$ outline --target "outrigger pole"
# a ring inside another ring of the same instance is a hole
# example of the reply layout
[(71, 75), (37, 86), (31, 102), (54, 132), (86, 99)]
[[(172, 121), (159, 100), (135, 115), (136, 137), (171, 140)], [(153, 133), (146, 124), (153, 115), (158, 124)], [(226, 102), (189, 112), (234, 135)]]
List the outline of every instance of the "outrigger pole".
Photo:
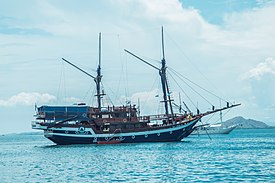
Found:
[(210, 111), (209, 111), (202, 113), (199, 114), (201, 117), (206, 116), (210, 114), (225, 110), (231, 108), (236, 107), (242, 105), (240, 103), (231, 105), (230, 106), (228, 102), (227, 105), (228, 106), (221, 108), (217, 109)]

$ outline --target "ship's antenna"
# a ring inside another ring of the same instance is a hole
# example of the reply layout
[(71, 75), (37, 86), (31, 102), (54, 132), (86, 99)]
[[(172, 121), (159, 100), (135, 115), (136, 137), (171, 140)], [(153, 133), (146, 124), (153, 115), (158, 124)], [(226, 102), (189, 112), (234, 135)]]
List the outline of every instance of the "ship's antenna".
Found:
[(99, 34), (99, 68), (101, 65), (101, 31)]
[(165, 60), (165, 56), (164, 45), (164, 38), (163, 29), (163, 25), (162, 28), (162, 32), (161, 30), (162, 35), (161, 33), (162, 37), (162, 59)]

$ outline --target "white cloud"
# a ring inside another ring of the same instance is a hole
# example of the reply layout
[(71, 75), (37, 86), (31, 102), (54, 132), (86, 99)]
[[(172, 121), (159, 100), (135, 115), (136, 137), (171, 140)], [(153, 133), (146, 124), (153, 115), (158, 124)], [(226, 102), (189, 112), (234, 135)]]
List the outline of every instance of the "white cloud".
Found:
[[(275, 24), (271, 17), (275, 16), (275, 6), (265, 6), (265, 7), (242, 12), (236, 12), (229, 14), (225, 15), (224, 24), (224, 28), (226, 32), (224, 41), (225, 41), (232, 45), (237, 46), (237, 48), (259, 49), (260, 48), (273, 45), (272, 36), (275, 30)], [(262, 51), (261, 49), (256, 51)]]
[(272, 58), (267, 58), (265, 61), (260, 63), (254, 68), (245, 73), (242, 78), (244, 82), (248, 85), (250, 89), (250, 93), (248, 93), (248, 96), (250, 96), (250, 100), (249, 98), (251, 104), (256, 104), (257, 107), (259, 107), (259, 110), (264, 112), (264, 110), (266, 111), (270, 109), (274, 108), (275, 100), (275, 94), (274, 96), (275, 90), (275, 60)]
[(256, 0), (257, 4), (261, 6), (269, 4), (273, 4), (272, 3), (274, 4), (274, 0)]
[[(157, 111), (157, 113), (162, 112), (160, 106), (161, 105), (163, 105), (163, 103), (160, 104), (160, 100), (162, 100), (162, 96), (161, 91), (157, 89), (154, 89), (150, 91), (138, 92), (134, 93), (130, 98), (126, 98), (125, 96), (120, 97), (120, 99), (121, 103), (125, 104), (126, 101), (130, 101), (133, 106), (134, 104), (138, 106), (140, 104), (141, 112), (143, 114), (155, 114)], [(139, 101), (140, 103), (138, 103)]]
[(155, 89), (151, 91), (140, 92), (134, 93), (131, 97), (131, 101), (133, 101), (138, 102), (136, 101), (140, 100), (140, 102), (146, 102), (150, 101), (149, 102), (155, 99), (155, 97), (159, 97), (160, 93), (161, 92), (157, 89)]
[(243, 77), (243, 79), (254, 79), (259, 80), (266, 74), (270, 74), (275, 76), (275, 60), (272, 58), (268, 58), (263, 62), (259, 63), (256, 67), (248, 71)]
[(83, 101), (84, 100), (74, 97), (66, 97), (64, 100), (64, 102), (72, 104), (77, 103), (82, 103)]
[(56, 100), (56, 97), (52, 95), (45, 93), (42, 94), (40, 93), (33, 92), (31, 93), (22, 92), (18, 94), (13, 96), (6, 100), (0, 99), (0, 106), (12, 106), (23, 105), (28, 106), (36, 104), (34, 103), (39, 103), (43, 104), (52, 102)]
[[(42, 100), (41, 103), (55, 101), (49, 99), (44, 101), (33, 94), (30, 98), (19, 95), (8, 98), (7, 93), (17, 93), (33, 88), (37, 91), (46, 91), (53, 93), (58, 89), (59, 67), (58, 59), (65, 57), (77, 64), (96, 66), (97, 60), (98, 40), (97, 36), (99, 31), (103, 31), (103, 72), (104, 78), (109, 78), (106, 85), (116, 89), (118, 85), (119, 75), (115, 67), (119, 67), (118, 50), (124, 48), (131, 50), (137, 50), (137, 54), (145, 55), (152, 58), (157, 58), (160, 54), (158, 49), (160, 38), (158, 28), (163, 24), (165, 28), (165, 46), (168, 65), (176, 69), (196, 82), (204, 82), (196, 70), (191, 67), (192, 63), (214, 83), (219, 88), (223, 91), (227, 91), (226, 98), (238, 98), (242, 100), (246, 98), (257, 98), (260, 102), (261, 96), (267, 94), (259, 92), (264, 88), (269, 90), (268, 94), (272, 95), (272, 78), (274, 74), (274, 60), (266, 61), (258, 64), (259, 58), (274, 57), (275, 43), (275, 22), (272, 17), (275, 17), (275, 6), (265, 2), (269, 0), (261, 0), (257, 2), (267, 4), (256, 9), (227, 14), (222, 25), (214, 25), (207, 22), (198, 10), (184, 7), (178, 0), (142, 0), (138, 1), (129, 0), (111, 1), (85, 1), (80, 3), (72, 1), (31, 1), (27, 4), (20, 1), (9, 3), (5, 3), (0, 7), (2, 15), (16, 19), (5, 19), (3, 27), (34, 29), (43, 30), (53, 35), (44, 35), (35, 36), (27, 35), (0, 35), (1, 43), (0, 51), (7, 56), (0, 55), (1, 64), (5, 63), (22, 62), (22, 60), (35, 60), (36, 64), (30, 63), (23, 67), (22, 64), (4, 65), (0, 71), (1, 76), (0, 85), (4, 86), (1, 93), (0, 106), (21, 105), (32, 105), (37, 101)], [(143, 65), (129, 60), (128, 73), (133, 76), (136, 72), (137, 80), (128, 80), (133, 94), (131, 100), (136, 103), (139, 97), (142, 105), (152, 104), (158, 99), (154, 96), (159, 92), (150, 91), (152, 85), (147, 82), (152, 76), (147, 75), (150, 71), (145, 70)], [(66, 77), (72, 77), (66, 81), (68, 96), (77, 96), (78, 88), (86, 89), (86, 83), (81, 74), (69, 73)], [(64, 102), (80, 102), (78, 98), (67, 98)], [(55, 61), (38, 61), (42, 58), (49, 58)], [(117, 40), (117, 34), (120, 34), (120, 49)], [(182, 54), (189, 56), (191, 64)], [(170, 45), (174, 38), (177, 45)], [(10, 83), (19, 83), (10, 88)], [(246, 73), (241, 81), (238, 77)], [(247, 72), (247, 68), (251, 68), (256, 67)], [(27, 11), (30, 6), (33, 11)], [(174, 48), (180, 45), (180, 50)], [(20, 6), (13, 7), (19, 2)], [(123, 95), (121, 91), (117, 96)], [(136, 93), (136, 91), (148, 91)], [(250, 114), (256, 114), (250, 110)], [(11, 46), (12, 43), (19, 44)]]
[(140, 7), (139, 11), (143, 10), (144, 11), (142, 15), (143, 17), (147, 19), (151, 19), (164, 20), (168, 22), (174, 22), (179, 23), (194, 21), (194, 19), (197, 23), (199, 21), (203, 21), (203, 20), (196, 9), (183, 9), (182, 5), (179, 1), (175, 0), (168, 0), (170, 1), (164, 0), (150, 0), (152, 1), (145, 0), (137, 1), (138, 7)]

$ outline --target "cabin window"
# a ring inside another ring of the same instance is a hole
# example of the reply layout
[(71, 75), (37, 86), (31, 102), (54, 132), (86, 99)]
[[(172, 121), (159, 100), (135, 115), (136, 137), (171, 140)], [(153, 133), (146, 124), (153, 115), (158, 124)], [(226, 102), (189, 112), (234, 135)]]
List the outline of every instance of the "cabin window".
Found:
[(102, 115), (102, 118), (109, 118), (109, 115)]
[(109, 132), (110, 130), (110, 123), (105, 123), (103, 126), (103, 132)]
[(117, 118), (126, 118), (127, 117), (127, 113), (125, 112), (120, 112), (118, 113), (114, 113), (113, 116)]

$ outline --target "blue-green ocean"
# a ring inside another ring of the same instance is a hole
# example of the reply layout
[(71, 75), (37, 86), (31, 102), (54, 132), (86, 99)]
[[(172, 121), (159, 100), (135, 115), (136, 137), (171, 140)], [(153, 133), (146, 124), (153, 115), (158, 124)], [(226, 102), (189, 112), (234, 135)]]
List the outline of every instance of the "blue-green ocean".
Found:
[(187, 138), (182, 142), (158, 143), (122, 144), (108, 145), (74, 145), (62, 146), (56, 145), (47, 139), (40, 133), (29, 133), (4, 135), (0, 136), (0, 183), (13, 182), (75, 182), (79, 181), (84, 182), (275, 182), (275, 129), (235, 129), (230, 135), (211, 135), (212, 141), (206, 136), (191, 136)]

